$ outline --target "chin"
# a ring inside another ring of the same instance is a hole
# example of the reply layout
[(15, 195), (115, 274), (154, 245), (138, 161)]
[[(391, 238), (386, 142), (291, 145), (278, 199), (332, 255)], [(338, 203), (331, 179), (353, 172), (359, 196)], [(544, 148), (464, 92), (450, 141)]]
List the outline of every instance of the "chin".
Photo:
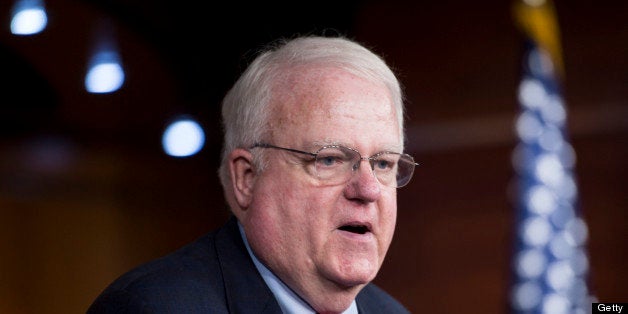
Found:
[(367, 284), (372, 281), (375, 277), (377, 273), (377, 269), (370, 268), (366, 268), (355, 267), (353, 264), (348, 267), (341, 267), (338, 273), (336, 282), (345, 287), (349, 288), (357, 286), (363, 286)]
[(335, 283), (341, 287), (348, 288), (365, 285), (373, 280), (377, 274), (381, 265), (381, 257), (372, 250), (353, 250), (343, 247), (343, 249), (334, 251), (334, 254), (328, 254), (323, 258), (319, 259), (320, 263), (318, 265), (319, 274), (326, 279)]

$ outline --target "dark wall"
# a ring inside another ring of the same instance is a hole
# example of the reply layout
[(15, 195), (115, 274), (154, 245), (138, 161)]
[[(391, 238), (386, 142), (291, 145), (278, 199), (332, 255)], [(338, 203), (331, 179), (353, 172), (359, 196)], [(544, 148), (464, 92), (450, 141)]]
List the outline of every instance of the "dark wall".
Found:
[[(135, 265), (164, 254), (222, 224), (228, 216), (216, 174), (221, 141), (218, 116), (221, 97), (262, 45), (279, 37), (297, 34), (344, 34), (378, 51), (398, 72), (407, 96), (408, 150), (421, 163), (410, 185), (399, 191), (399, 219), (395, 239), (377, 282), (414, 312), (503, 313), (508, 305), (512, 246), (516, 224), (509, 187), (514, 175), (509, 158), (516, 144), (513, 128), (522, 38), (513, 25), (509, 4), (502, 1), (442, 1), (430, 3), (365, 1), (312, 3), (308, 5), (247, 7), (241, 5), (186, 7), (142, 1), (81, 1), (61, 0), (47, 3), (50, 26), (41, 34), (24, 38), (11, 35), (5, 25), (0, 32), (0, 124), (0, 313), (81, 313), (106, 284)], [(621, 301), (628, 275), (624, 265), (628, 252), (626, 220), (628, 172), (628, 66), (628, 6), (616, 0), (593, 6), (583, 1), (557, 2), (566, 73), (564, 85), (571, 141), (577, 153), (576, 171), (581, 209), (589, 227), (590, 287), (599, 300)], [(82, 87), (87, 51), (101, 26), (114, 30), (128, 77), (121, 91), (105, 95), (87, 94)], [(160, 137), (166, 123), (179, 113), (193, 114), (209, 132), (206, 147), (196, 156), (172, 159), (161, 152)], [(0, 3), (1, 24), (8, 25), (11, 2)]]

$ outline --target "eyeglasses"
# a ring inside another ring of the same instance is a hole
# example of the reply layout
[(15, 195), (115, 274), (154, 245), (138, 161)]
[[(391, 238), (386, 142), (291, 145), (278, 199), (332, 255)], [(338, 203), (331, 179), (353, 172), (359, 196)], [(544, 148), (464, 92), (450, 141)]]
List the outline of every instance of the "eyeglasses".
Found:
[(413, 157), (407, 154), (384, 151), (369, 157), (362, 157), (358, 151), (354, 149), (338, 145), (333, 145), (323, 146), (314, 153), (276, 146), (264, 143), (257, 143), (249, 148), (269, 148), (278, 149), (314, 157), (314, 171), (318, 178), (324, 183), (330, 185), (335, 185), (342, 184), (350, 180), (354, 172), (359, 169), (362, 160), (368, 161), (375, 176), (382, 185), (390, 187), (399, 188), (408, 184), (413, 175), (414, 169), (418, 164), (414, 162)]

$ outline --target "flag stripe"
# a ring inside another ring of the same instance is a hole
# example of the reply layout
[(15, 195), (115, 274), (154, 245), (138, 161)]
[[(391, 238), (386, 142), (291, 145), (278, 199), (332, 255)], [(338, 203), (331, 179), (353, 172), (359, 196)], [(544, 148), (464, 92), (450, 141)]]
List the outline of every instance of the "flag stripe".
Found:
[(515, 17), (525, 36), (524, 51), (522, 62), (521, 77), (517, 95), (520, 109), (515, 126), (519, 142), (513, 152), (513, 166), (516, 171), (516, 233), (515, 254), (513, 254), (513, 282), (510, 301), (512, 313), (586, 313), (590, 306), (590, 294), (586, 280), (589, 268), (589, 261), (586, 249), (588, 230), (578, 207), (578, 191), (575, 173), (575, 152), (569, 142), (566, 124), (567, 110), (563, 98), (559, 79), (562, 66), (557, 25), (551, 3), (547, 2), (535, 6), (519, 1), (515, 6)]

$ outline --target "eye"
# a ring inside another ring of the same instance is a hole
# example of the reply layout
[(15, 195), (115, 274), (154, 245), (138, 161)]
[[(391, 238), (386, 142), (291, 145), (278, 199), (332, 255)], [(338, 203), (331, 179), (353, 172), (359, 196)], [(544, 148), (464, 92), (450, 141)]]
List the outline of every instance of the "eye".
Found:
[(320, 151), (316, 157), (316, 161), (317, 167), (333, 168), (349, 162), (351, 158), (345, 151), (337, 148), (327, 148)]
[(342, 164), (344, 161), (343, 157), (331, 155), (326, 155), (324, 156), (318, 156), (317, 159), (317, 163), (319, 166), (328, 167), (332, 167), (336, 165)]
[(388, 172), (393, 170), (396, 168), (398, 161), (399, 157), (393, 154), (383, 154), (373, 161), (373, 169), (380, 172)]
[(389, 161), (385, 160), (376, 160), (375, 162), (375, 166), (379, 169), (383, 170), (391, 168), (391, 164)]
[(321, 163), (326, 166), (331, 166), (338, 162), (339, 161), (338, 158), (331, 156), (325, 156), (321, 158), (319, 158), (319, 163)]

